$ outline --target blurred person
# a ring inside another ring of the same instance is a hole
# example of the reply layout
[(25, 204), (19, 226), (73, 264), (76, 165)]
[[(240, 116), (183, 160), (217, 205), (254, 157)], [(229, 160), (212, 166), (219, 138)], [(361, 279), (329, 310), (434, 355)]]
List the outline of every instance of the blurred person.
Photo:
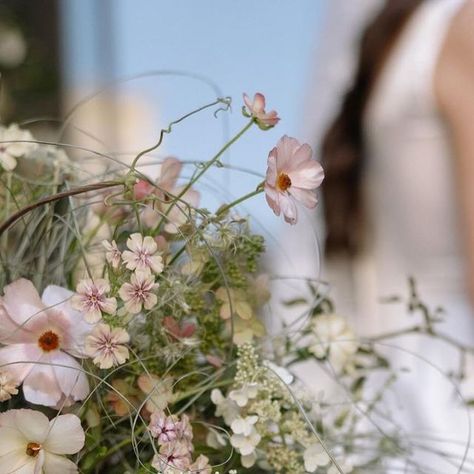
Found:
[[(415, 321), (406, 317), (404, 308), (399, 305), (380, 305), (380, 297), (407, 294), (407, 276), (415, 277), (422, 301), (432, 308), (439, 305), (445, 310), (437, 330), (463, 344), (474, 347), (474, 2), (470, 0), (387, 0), (363, 32), (357, 65), (352, 84), (342, 98), (340, 109), (323, 139), (321, 149), (326, 177), (323, 187), (326, 232), (325, 253), (329, 279), (351, 276), (342, 298), (354, 302), (356, 330), (362, 335), (378, 334), (412, 326)], [(397, 347), (379, 347), (391, 354), (397, 368), (409, 368), (410, 373), (401, 377), (394, 391), (397, 405), (392, 406), (392, 413), (409, 433), (409, 440), (415, 442), (411, 436), (433, 434), (456, 439), (459, 445), (437, 445), (452, 456), (443, 468), (428, 456), (414, 457), (427, 468), (415, 472), (457, 472), (463, 456), (463, 442), (469, 441), (469, 417), (459, 404), (451, 382), (439, 372), (457, 374), (461, 356), (454, 347), (440, 340), (414, 335), (396, 340)], [(464, 392), (473, 395), (474, 365), (468, 360)], [(427, 451), (435, 449), (433, 441), (426, 438)], [(469, 456), (471, 470), (474, 455)]]

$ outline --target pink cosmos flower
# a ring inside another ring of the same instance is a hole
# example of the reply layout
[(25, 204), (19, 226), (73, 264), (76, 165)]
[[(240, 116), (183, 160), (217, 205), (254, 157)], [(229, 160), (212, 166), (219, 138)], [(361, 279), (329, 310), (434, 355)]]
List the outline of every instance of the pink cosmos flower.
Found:
[(122, 257), (126, 265), (129, 270), (148, 271), (152, 271), (157, 274), (162, 272), (163, 268), (162, 257), (157, 254), (158, 250), (157, 244), (153, 238), (149, 236), (144, 237), (139, 233), (133, 233), (127, 241), (127, 246), (129, 250), (123, 252)]
[(122, 256), (120, 251), (117, 246), (115, 239), (110, 242), (106, 240), (102, 240), (102, 244), (106, 250), (106, 255), (105, 253), (106, 261), (116, 270), (120, 265)]
[(109, 325), (105, 324), (97, 324), (92, 331), (86, 338), (85, 343), (85, 352), (89, 357), (93, 358), (93, 362), (102, 369), (106, 369), (123, 364), (129, 357), (129, 351), (125, 345), (130, 341), (129, 334), (122, 328), (115, 328), (111, 329)]
[(117, 300), (113, 297), (107, 297), (106, 295), (110, 290), (110, 285), (106, 279), (98, 279), (94, 280), (88, 279), (84, 279), (79, 282), (76, 289), (77, 294), (72, 297), (71, 304), (74, 308), (84, 313), (85, 320), (92, 324), (98, 322), (102, 317), (102, 312), (113, 314), (117, 308)]
[(320, 164), (312, 158), (312, 148), (307, 144), (300, 144), (296, 139), (284, 135), (269, 154), (265, 185), (266, 201), (278, 217), (282, 211), (286, 223), (295, 224), (297, 221), (297, 209), (296, 202), (298, 201), (308, 208), (314, 208), (317, 203), (315, 189), (320, 185), (324, 178), (324, 173)]
[(130, 283), (124, 283), (119, 290), (119, 294), (125, 305), (125, 309), (132, 314), (138, 314), (144, 306), (146, 309), (151, 309), (157, 304), (157, 296), (152, 292), (159, 286), (155, 281), (154, 276), (145, 272), (139, 271), (132, 274), (131, 277)]
[(77, 401), (82, 400), (89, 394), (89, 386), (87, 378), (82, 369), (74, 357), (81, 358), (87, 357), (84, 351), (84, 339), (92, 328), (84, 320), (82, 314), (74, 310), (69, 302), (74, 293), (66, 289), (51, 284), (44, 291), (41, 299), (32, 283), (25, 279), (20, 279), (4, 287), (4, 296), (0, 300), (0, 342), (5, 346), (0, 349), (0, 368), (6, 368), (19, 384), (23, 383), (23, 393), (26, 400), (32, 403), (50, 406), (57, 406), (64, 403), (66, 407)]
[(245, 105), (247, 108), (247, 112), (244, 111), (244, 115), (253, 117), (255, 121), (260, 128), (264, 130), (271, 128), (277, 124), (280, 119), (277, 114), (277, 112), (273, 110), (269, 112), (265, 112), (265, 96), (260, 93), (256, 93), (252, 102), (247, 94), (243, 93), (243, 97)]
[(175, 441), (179, 437), (178, 428), (180, 427), (179, 422), (176, 417), (172, 416), (167, 416), (162, 410), (152, 413), (150, 421), (149, 429), (152, 436), (157, 439), (160, 444), (163, 444)]
[(44, 414), (39, 411), (28, 409), (13, 409), (0, 414), (0, 472), (7, 474), (13, 473), (24, 474), (73, 474), (78, 473), (77, 465), (63, 456), (74, 454), (80, 451), (84, 445), (85, 435), (79, 418), (73, 414), (60, 415), (50, 420)]

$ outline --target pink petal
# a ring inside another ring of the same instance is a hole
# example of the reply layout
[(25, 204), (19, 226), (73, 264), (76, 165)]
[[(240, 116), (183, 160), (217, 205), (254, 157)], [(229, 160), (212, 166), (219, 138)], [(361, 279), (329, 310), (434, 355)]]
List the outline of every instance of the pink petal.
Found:
[(145, 180), (138, 180), (136, 184), (134, 185), (133, 190), (134, 198), (137, 200), (142, 200), (149, 196), (151, 194), (152, 194), (155, 187), (149, 183)]
[(59, 286), (53, 285), (49, 285), (43, 290), (42, 299), (47, 308), (54, 308), (57, 312), (61, 312), (64, 320), (74, 326), (83, 319), (82, 313), (72, 308), (70, 300), (74, 294), (74, 292)]
[(37, 291), (30, 280), (20, 279), (4, 287), (4, 292), (3, 305), (10, 317), (15, 323), (28, 329), (33, 322), (47, 323), (47, 317), (44, 311), (45, 306), (41, 300)]
[(280, 202), (281, 210), (284, 216), (285, 221), (293, 225), (297, 223), (297, 208), (294, 200), (292, 197), (283, 194), (280, 198)]
[(324, 178), (324, 172), (322, 166), (315, 159), (300, 165), (295, 169), (289, 172), (288, 174), (291, 180), (293, 186), (305, 189), (316, 189), (322, 182)]
[(88, 380), (84, 370), (73, 357), (61, 351), (56, 351), (51, 355), (50, 359), (57, 382), (61, 391), (67, 398), (71, 398), (75, 401), (79, 401), (85, 399), (90, 392)]
[(36, 340), (37, 336), (32, 332), (27, 330), (23, 327), (17, 325), (12, 318), (10, 318), (7, 312), (3, 309), (1, 299), (0, 300), (0, 342), (3, 344), (7, 344), (28, 342), (32, 342)]
[(45, 450), (55, 454), (64, 455), (69, 455), (74, 454), (81, 450), (84, 445), (85, 439), (84, 431), (82, 427), (79, 417), (73, 414), (64, 414), (52, 419), (49, 423), (50, 430), (46, 440), (43, 444)]
[(315, 192), (311, 190), (303, 189), (292, 186), (288, 191), (294, 198), (308, 208), (314, 208), (318, 202), (317, 197)]
[(158, 186), (166, 191), (170, 191), (175, 185), (181, 171), (182, 167), (182, 163), (177, 159), (173, 157), (165, 159), (161, 166), (160, 179), (159, 177)]
[(268, 204), (273, 211), (277, 216), (279, 216), (281, 211), (279, 201), (280, 201), (278, 193), (274, 188), (265, 184), (265, 197)]
[(312, 160), (312, 149), (309, 144), (305, 143), (300, 146), (294, 151), (292, 159), (290, 164), (292, 169), (294, 169), (300, 165), (307, 162)]
[(26, 400), (31, 403), (53, 407), (57, 405), (62, 396), (62, 392), (56, 379), (53, 367), (49, 363), (49, 357), (46, 356), (42, 359), (40, 364), (35, 364), (23, 382), (23, 392)]
[(277, 150), (275, 146), (270, 152), (267, 160), (266, 183), (268, 183), (270, 186), (275, 187), (277, 176), (277, 171), (276, 160)]
[(21, 383), (28, 375), (34, 367), (36, 362), (40, 360), (42, 356), (42, 350), (35, 344), (20, 343), (9, 345), (0, 349), (0, 368), (6, 368), (12, 375), (18, 383)]
[(277, 154), (276, 163), (278, 171), (285, 171), (291, 168), (291, 161), (294, 152), (301, 144), (294, 138), (289, 137), (285, 135), (281, 137), (276, 146), (277, 150)]
[(254, 96), (253, 106), (253, 110), (256, 115), (260, 112), (264, 112), (265, 106), (265, 99), (264, 95), (260, 93), (256, 93)]
[(245, 92), (243, 95), (243, 99), (246, 106), (249, 112), (252, 113), (253, 105), (252, 107), (252, 102), (251, 102), (249, 97)]

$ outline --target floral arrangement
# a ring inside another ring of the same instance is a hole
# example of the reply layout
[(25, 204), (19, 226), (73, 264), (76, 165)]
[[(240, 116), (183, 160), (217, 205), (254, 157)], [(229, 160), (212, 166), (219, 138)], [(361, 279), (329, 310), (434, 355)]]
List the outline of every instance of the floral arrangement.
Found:
[(0, 128), (0, 292), (0, 473), (202, 473), (366, 473), (378, 468), (381, 457), (398, 454), (404, 448), (382, 433), (371, 434), (363, 451), (357, 443), (366, 430), (363, 420), (377, 409), (377, 400), (361, 411), (356, 403), (336, 404), (308, 390), (291, 371), (294, 365), (310, 359), (334, 376), (354, 402), (362, 401), (366, 382), (373, 371), (393, 377), (388, 363), (368, 341), (360, 341), (344, 319), (337, 315), (320, 282), (307, 282), (312, 297), (286, 302), (287, 306), (303, 306), (302, 316), (273, 336), (259, 317), (270, 299), (269, 276), (262, 272), (261, 258), (265, 250), (264, 238), (254, 233), (248, 219), (235, 213), (236, 205), (263, 194), (271, 210), (291, 225), (298, 221), (298, 203), (310, 209), (317, 205), (316, 191), (325, 176), (309, 145), (284, 135), (268, 155), (265, 179), (255, 190), (213, 211), (201, 207), (196, 184), (211, 167), (224, 167), (219, 158), (254, 125), (264, 131), (279, 124), (276, 111), (267, 112), (264, 95), (256, 93), (253, 100), (244, 94), (244, 127), (209, 160), (195, 165), (190, 179), (180, 179), (184, 164), (174, 157), (162, 161), (159, 179), (153, 181), (139, 170), (140, 158), (158, 148), (171, 127), (190, 115), (217, 107), (229, 109), (230, 99), (219, 99), (176, 121), (162, 131), (157, 145), (139, 153), (125, 171), (107, 170), (101, 180), (82, 179), (80, 169), (59, 145), (36, 140), (29, 132), (15, 125)]

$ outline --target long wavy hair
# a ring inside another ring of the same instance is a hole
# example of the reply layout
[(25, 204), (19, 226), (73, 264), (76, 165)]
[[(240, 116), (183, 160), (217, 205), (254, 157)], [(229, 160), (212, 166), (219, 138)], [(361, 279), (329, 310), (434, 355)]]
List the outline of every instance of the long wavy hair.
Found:
[(365, 232), (364, 204), (362, 199), (361, 180), (365, 159), (365, 150), (363, 132), (363, 116), (372, 91), (383, 66), (406, 23), (423, 0), (387, 0), (381, 11), (369, 25), (364, 32), (361, 39), (358, 64), (352, 85), (343, 98), (338, 114), (328, 129), (322, 143), (322, 158), (325, 169), (325, 183), (323, 187), (323, 194), (325, 206), (326, 234), (325, 252), (327, 256), (344, 253), (350, 255), (356, 254), (362, 249)]

